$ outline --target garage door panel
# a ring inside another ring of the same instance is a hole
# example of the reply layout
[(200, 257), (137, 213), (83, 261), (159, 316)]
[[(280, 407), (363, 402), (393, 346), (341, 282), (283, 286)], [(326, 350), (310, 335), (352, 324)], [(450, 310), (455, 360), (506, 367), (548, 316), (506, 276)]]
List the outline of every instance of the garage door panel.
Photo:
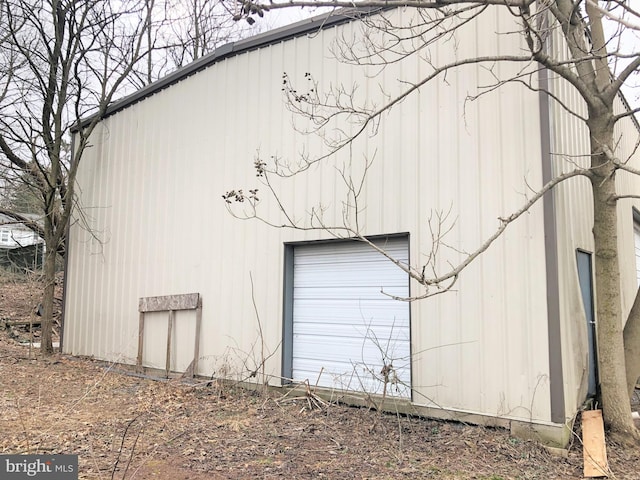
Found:
[[(371, 367), (372, 371), (379, 372), (386, 365), (392, 365), (395, 369), (406, 367), (409, 361), (409, 351), (398, 351), (396, 345), (389, 345), (383, 344), (379, 346), (373, 342), (368, 342), (364, 345), (360, 342), (355, 340), (350, 342), (346, 340), (338, 341), (334, 338), (328, 338), (332, 343), (330, 347), (311, 341), (301, 341), (300, 345), (304, 350), (296, 359), (297, 367), (301, 361), (316, 365), (316, 371), (323, 370), (337, 372), (344, 372), (339, 366), (350, 365), (365, 365)], [(305, 356), (304, 351), (311, 352), (311, 349), (319, 347), (323, 347), (323, 358), (319, 359), (315, 356)], [(345, 349), (349, 349), (354, 354), (347, 356), (345, 355)], [(410, 378), (406, 377), (407, 383)]]
[(377, 332), (395, 329), (397, 336), (401, 331), (406, 335), (408, 330), (409, 322), (390, 319), (380, 322), (374, 322), (372, 321), (349, 324), (345, 325), (345, 321), (348, 317), (328, 316), (325, 318), (317, 318), (319, 317), (309, 318), (303, 317), (299, 319), (294, 326), (293, 332), (303, 332), (303, 329), (314, 329), (314, 333), (339, 332), (345, 335), (351, 334), (356, 335), (370, 331)]
[[(371, 263), (386, 258), (382, 256), (371, 258), (371, 252), (373, 249), (363, 242), (359, 241), (350, 241), (348, 242), (340, 242), (339, 250), (336, 249), (337, 242), (328, 242), (321, 244), (312, 244), (296, 246), (296, 256), (298, 264), (311, 263), (329, 263), (333, 264), (341, 262), (353, 264), (359, 262)], [(378, 247), (382, 248), (394, 258), (406, 261), (408, 258), (406, 246), (406, 238), (400, 239), (392, 239), (387, 242), (382, 242), (378, 241), (374, 242)]]
[[(346, 375), (352, 372), (355, 366), (361, 369), (369, 370), (378, 381), (382, 380), (381, 372), (382, 368), (382, 364), (371, 363), (369, 358), (367, 362), (360, 360), (347, 361), (339, 358), (332, 359), (332, 363), (327, 363), (324, 368), (317, 369), (317, 363), (314, 359), (298, 358), (300, 372), (307, 372), (306, 376), (300, 376), (298, 380), (307, 380), (312, 381), (317, 377), (320, 371), (330, 374)], [(399, 359), (393, 365), (395, 369), (399, 372), (399, 376), (409, 378), (409, 362)], [(326, 384), (323, 386), (332, 386)]]
[[(295, 359), (298, 361), (305, 360), (309, 362), (316, 360), (317, 367), (316, 371), (323, 369), (329, 371), (338, 371), (341, 364), (351, 365), (362, 364), (370, 366), (376, 371), (380, 371), (384, 365), (392, 365), (397, 368), (406, 364), (408, 352), (403, 353), (393, 350), (385, 351), (386, 345), (381, 345), (381, 349), (372, 342), (363, 345), (357, 341), (350, 342), (346, 341), (335, 342), (335, 338), (329, 338), (334, 341), (330, 348), (323, 346), (323, 359), (318, 359), (314, 356), (307, 357), (302, 354)], [(311, 341), (300, 342), (303, 348), (312, 348), (320, 346)], [(347, 358), (344, 354), (347, 348), (352, 349), (355, 353)]]
[[(385, 257), (364, 242), (334, 243), (294, 247), (293, 340), (293, 379), (316, 382), (319, 372), (323, 372), (319, 381), (320, 386), (380, 393), (384, 390), (384, 381), (380, 373), (385, 365), (394, 367), (391, 376), (398, 385), (396, 394), (410, 397), (410, 339), (409, 304), (391, 299), (388, 295), (408, 297), (408, 275)], [(383, 242), (388, 252), (403, 262), (408, 258), (408, 243), (406, 237)]]
[[(361, 272), (344, 267), (342, 271), (331, 271), (329, 265), (323, 265), (322, 268), (314, 268), (310, 266), (306, 269), (295, 269), (293, 274), (306, 279), (297, 285), (299, 287), (306, 287), (319, 288), (326, 287), (330, 289), (334, 287), (337, 281), (344, 287), (372, 287), (378, 290), (382, 287), (397, 286), (401, 287), (406, 285), (406, 280), (407, 274), (390, 262), (388, 264), (366, 272)], [(385, 270), (389, 271), (391, 265), (399, 271), (392, 276), (385, 277)]]
[(327, 337), (352, 338), (356, 339), (362, 343), (367, 339), (371, 339), (380, 343), (392, 341), (396, 343), (405, 341), (408, 345), (409, 340), (406, 329), (406, 325), (393, 324), (381, 326), (380, 325), (372, 326), (362, 325), (358, 327), (337, 323), (333, 324), (330, 330), (324, 325), (318, 322), (307, 322), (295, 325), (293, 334), (299, 338), (309, 336), (314, 337)]
[[(358, 391), (381, 395), (385, 389), (385, 381), (380, 371), (363, 364), (345, 365), (343, 369), (339, 369), (334, 371), (325, 370), (317, 371), (314, 364), (309, 364), (307, 369), (301, 369), (299, 378), (307, 381), (312, 385), (333, 389)], [(409, 397), (411, 390), (410, 385), (401, 379), (410, 377), (408, 369), (398, 369), (398, 375), (392, 375), (387, 379), (386, 392), (389, 396)]]
[[(379, 384), (376, 389), (384, 386), (384, 378), (382, 374), (382, 368), (377, 368), (377, 366), (360, 362), (348, 363), (336, 361), (331, 370), (327, 369), (316, 370), (316, 363), (310, 360), (300, 359), (300, 380), (307, 380), (314, 385), (317, 380), (318, 375), (322, 375), (317, 385), (325, 387), (335, 387), (331, 382), (336, 376), (347, 377), (357, 372), (361, 377), (363, 373), (368, 377), (371, 384)], [(409, 367), (397, 367), (398, 377), (393, 379), (397, 383), (402, 383), (408, 386), (408, 384), (402, 382), (402, 378), (408, 378), (409, 374)], [(369, 391), (369, 393), (378, 393), (374, 392)]]
[[(334, 329), (336, 333), (317, 333), (310, 329), (298, 334), (294, 334), (294, 340), (298, 342), (299, 349), (295, 352), (297, 357), (313, 357), (324, 358), (327, 354), (335, 349), (343, 349), (341, 353), (345, 361), (360, 360), (362, 348), (375, 348), (379, 352), (395, 353), (395, 358), (406, 357), (409, 353), (409, 341), (404, 332), (392, 331), (381, 332), (363, 331), (361, 336), (353, 335), (353, 332), (346, 332), (346, 335), (340, 335), (340, 330)], [(317, 347), (322, 347), (322, 357), (318, 357)], [(350, 349), (346, 352), (344, 348)]]
[(335, 301), (328, 300), (327, 302), (308, 301), (300, 302), (300, 308), (297, 308), (293, 311), (297, 321), (322, 322), (334, 323), (348, 319), (350, 324), (359, 325), (363, 325), (408, 324), (409, 318), (405, 316), (405, 312), (400, 312), (389, 302), (376, 302), (364, 303), (360, 305), (353, 305), (352, 303)]
[[(367, 356), (349, 361), (342, 358), (336, 353), (334, 357), (330, 359), (318, 368), (318, 364), (316, 359), (303, 357), (297, 359), (299, 371), (307, 372), (303, 377), (302, 373), (296, 380), (307, 380), (311, 381), (316, 378), (321, 371), (325, 372), (329, 375), (320, 386), (332, 387), (327, 381), (331, 374), (343, 375), (347, 375), (352, 372), (354, 368), (358, 368), (362, 371), (368, 371), (372, 378), (380, 382), (384, 382), (381, 373), (384, 365), (381, 360)], [(409, 362), (405, 359), (399, 358), (385, 364), (392, 365), (401, 381), (406, 380), (405, 384), (409, 385)]]
[(295, 326), (293, 332), (294, 336), (320, 336), (335, 337), (356, 338), (362, 340), (369, 338), (375, 339), (380, 342), (392, 340), (395, 342), (404, 341), (409, 342), (406, 325), (397, 324), (393, 324), (371, 327), (364, 325), (354, 328), (336, 323), (332, 324), (330, 330), (326, 326), (317, 322), (306, 322)]
[(318, 312), (315, 316), (305, 312), (299, 315), (296, 323), (318, 323), (324, 325), (342, 324), (345, 320), (356, 319), (360, 320), (354, 326), (370, 326), (375, 325), (386, 326), (395, 325), (398, 327), (408, 327), (409, 321), (405, 318), (396, 318), (390, 315), (383, 320), (379, 319), (375, 319), (371, 316), (367, 316), (365, 312), (359, 311), (354, 309), (351, 316), (348, 315), (349, 311), (334, 311)]
[[(406, 285), (394, 284), (377, 284), (353, 286), (349, 285), (344, 285), (339, 279), (335, 279), (333, 286), (340, 282), (342, 287), (340, 292), (336, 292), (335, 287), (301, 287), (297, 288), (294, 296), (294, 300), (298, 300), (313, 299), (317, 300), (324, 299), (331, 299), (342, 302), (350, 301), (357, 303), (362, 300), (388, 301), (395, 305), (396, 301), (391, 296), (400, 297), (406, 297), (407, 291)], [(405, 277), (404, 282), (408, 281)]]

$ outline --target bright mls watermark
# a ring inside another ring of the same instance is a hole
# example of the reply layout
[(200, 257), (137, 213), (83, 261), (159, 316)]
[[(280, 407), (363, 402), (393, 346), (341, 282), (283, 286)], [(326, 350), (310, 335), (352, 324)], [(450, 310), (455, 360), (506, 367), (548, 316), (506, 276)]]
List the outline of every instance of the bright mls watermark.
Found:
[(21, 480), (36, 479), (59, 480), (78, 480), (78, 455), (0, 455), (0, 479), (5, 480)]

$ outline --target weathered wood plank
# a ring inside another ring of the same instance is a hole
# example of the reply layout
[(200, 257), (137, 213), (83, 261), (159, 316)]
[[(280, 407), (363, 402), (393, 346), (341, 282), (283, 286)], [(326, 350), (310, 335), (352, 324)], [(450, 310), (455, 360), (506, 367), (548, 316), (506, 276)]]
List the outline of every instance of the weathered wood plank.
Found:
[(192, 366), (191, 379), (195, 376), (197, 372), (199, 356), (200, 340), (200, 336), (202, 316), (202, 303), (201, 298), (198, 303), (198, 307), (196, 310), (196, 324), (195, 337), (194, 354), (194, 358), (192, 362)]
[(41, 320), (25, 321), (24, 321), (23, 321), (2, 320), (1, 322), (0, 320), (0, 325), (3, 325), (8, 327), (15, 326), (30, 326), (28, 325), (36, 326), (41, 324)]
[(609, 470), (606, 452), (606, 448), (603, 419), (601, 410), (582, 411), (582, 425), (583, 447), (584, 469), (584, 477), (590, 478), (595, 477), (608, 477)]
[(170, 368), (170, 363), (171, 355), (170, 357), (171, 348), (172, 334), (175, 312), (172, 310), (169, 311), (168, 324), (167, 338), (166, 359), (166, 377), (169, 378)]
[(142, 367), (143, 356), (144, 320), (144, 314), (150, 312), (154, 312), (169, 311), (167, 330), (166, 359), (165, 370), (167, 378), (169, 377), (171, 362), (171, 347), (173, 327), (175, 320), (175, 310), (196, 310), (196, 327), (194, 351), (194, 359), (189, 366), (190, 372), (190, 376), (193, 376), (197, 370), (197, 366), (199, 355), (200, 334), (202, 314), (202, 301), (199, 293), (187, 294), (151, 297), (143, 297), (139, 299), (139, 330), (137, 364), (140, 370)]
[(138, 347), (138, 351), (136, 364), (140, 369), (142, 365), (143, 348), (144, 326), (144, 312), (140, 312), (139, 317), (139, 330)]
[(147, 312), (170, 311), (195, 309), (198, 307), (199, 293), (192, 293), (188, 294), (172, 295), (165, 296), (147, 297), (143, 297), (139, 299), (139, 312)]

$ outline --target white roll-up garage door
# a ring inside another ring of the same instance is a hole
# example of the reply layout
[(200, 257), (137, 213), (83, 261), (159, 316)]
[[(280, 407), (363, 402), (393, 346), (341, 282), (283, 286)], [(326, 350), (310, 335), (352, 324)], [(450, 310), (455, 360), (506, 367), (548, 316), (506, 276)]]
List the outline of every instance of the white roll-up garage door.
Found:
[[(388, 296), (409, 297), (409, 275), (366, 243), (354, 241), (326, 243), (301, 245), (294, 248), (294, 266), (292, 372), (294, 380), (308, 380), (313, 385), (382, 394), (386, 382), (388, 395), (410, 397), (410, 311), (408, 302), (393, 300)], [(408, 262), (408, 238), (400, 237), (375, 242), (396, 259), (404, 262)]]

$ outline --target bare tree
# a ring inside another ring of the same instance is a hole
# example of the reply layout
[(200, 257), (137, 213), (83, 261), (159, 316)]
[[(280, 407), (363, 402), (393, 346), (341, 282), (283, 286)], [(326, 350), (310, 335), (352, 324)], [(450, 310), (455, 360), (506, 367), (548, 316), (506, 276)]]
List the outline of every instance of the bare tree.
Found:
[[(203, 0), (190, 0), (186, 2), (176, 2), (186, 10), (183, 17), (176, 21), (171, 22), (171, 30), (168, 34), (167, 45), (169, 56), (177, 68), (181, 67), (211, 52), (218, 46), (233, 39), (240, 38), (242, 31), (238, 24), (229, 18), (220, 3)], [(168, 7), (174, 9), (177, 5)]]
[[(346, 172), (342, 176), (348, 192), (345, 202), (345, 221), (339, 225), (324, 223), (322, 208), (314, 208), (303, 224), (288, 213), (287, 206), (281, 203), (273, 178), (295, 175), (351, 146), (357, 138), (376, 128), (385, 113), (401, 102), (408, 101), (426, 85), (444, 78), (449, 73), (470, 65), (479, 66), (494, 74), (493, 65), (506, 63), (519, 66), (519, 73), (501, 79), (496, 74), (494, 83), (482, 88), (480, 93), (492, 91), (507, 83), (546, 93), (552, 101), (586, 126), (589, 136), (589, 165), (576, 167), (556, 176), (529, 197), (520, 209), (503, 218), (494, 234), (474, 251), (464, 255), (460, 263), (441, 272), (435, 259), (446, 229), (443, 215), (432, 219), (434, 249), (422, 265), (406, 265), (391, 259), (424, 287), (423, 298), (449, 290), (466, 267), (490, 247), (514, 221), (557, 185), (576, 177), (588, 178), (593, 192), (595, 261), (599, 356), (602, 403), (607, 424), (622, 440), (638, 443), (640, 436), (631, 419), (629, 393), (640, 373), (640, 300), (636, 300), (623, 332), (622, 308), (617, 230), (618, 226), (617, 201), (622, 198), (640, 198), (637, 192), (619, 193), (616, 189), (616, 175), (640, 175), (629, 163), (629, 157), (621, 158), (614, 129), (618, 122), (635, 114), (639, 109), (615, 110), (620, 91), (640, 69), (640, 50), (637, 41), (625, 45), (623, 35), (640, 31), (640, 14), (627, 2), (600, 2), (593, 0), (554, 0), (547, 2), (528, 0), (455, 0), (439, 1), (365, 0), (361, 2), (298, 0), (282, 1), (238, 0), (238, 18), (256, 18), (271, 10), (290, 7), (343, 7), (366, 26), (358, 48), (351, 39), (344, 39), (336, 48), (336, 56), (344, 62), (380, 66), (417, 54), (431, 67), (429, 73), (421, 79), (399, 79), (404, 85), (400, 93), (387, 96), (384, 104), (375, 106), (358, 101), (351, 90), (334, 85), (325, 93), (319, 94), (321, 86), (311, 80), (312, 87), (295, 88), (285, 74), (283, 87), (290, 109), (308, 118), (309, 131), (322, 135), (329, 152), (315, 156), (307, 154), (293, 164), (276, 158), (269, 161), (256, 159), (256, 170), (267, 190), (278, 202), (286, 223), (272, 223), (277, 227), (326, 230), (336, 236), (353, 236), (367, 242), (358, 225), (358, 213), (364, 206), (358, 204), (364, 176), (355, 182)], [(430, 44), (449, 40), (466, 24), (491, 14), (496, 9), (506, 9), (514, 18), (514, 31), (523, 47), (511, 55), (490, 53), (485, 56), (458, 56), (448, 63), (440, 63), (428, 54)], [(256, 212), (258, 198), (256, 189), (247, 192), (233, 190), (224, 195), (228, 204), (241, 202), (240, 216), (268, 221)], [(371, 9), (395, 7), (416, 7), (418, 18), (410, 26), (392, 23), (384, 16), (366, 16)], [(543, 78), (568, 85), (582, 102), (578, 109), (543, 82), (537, 82), (539, 72)], [(333, 125), (333, 135), (325, 135), (328, 125)], [(349, 126), (337, 128), (341, 121)], [(369, 243), (383, 254), (384, 250)]]
[(230, 17), (219, 0), (144, 0), (144, 7), (148, 24), (145, 33), (145, 44), (148, 50), (145, 60), (137, 64), (127, 81), (136, 89), (141, 88), (161, 78), (172, 71), (188, 64), (215, 50), (220, 45), (247, 36), (246, 24), (235, 22)]
[[(144, 56), (144, 37), (149, 24), (143, 3), (132, 0), (117, 2), (98, 0), (79, 2), (72, 0), (3, 0), (0, 4), (0, 55), (3, 73), (0, 82), (0, 164), (8, 173), (8, 182), (18, 180), (33, 192), (38, 201), (43, 227), (16, 212), (6, 209), (0, 211), (40, 233), (46, 244), (44, 272), (45, 288), (43, 302), (42, 353), (52, 353), (52, 320), (54, 300), (56, 257), (64, 254), (66, 232), (75, 203), (75, 176), (84, 151), (89, 147), (88, 138), (104, 114), (114, 95), (135, 66)], [(80, 127), (72, 153), (68, 143), (72, 126), (81, 124), (83, 118), (91, 118)]]

